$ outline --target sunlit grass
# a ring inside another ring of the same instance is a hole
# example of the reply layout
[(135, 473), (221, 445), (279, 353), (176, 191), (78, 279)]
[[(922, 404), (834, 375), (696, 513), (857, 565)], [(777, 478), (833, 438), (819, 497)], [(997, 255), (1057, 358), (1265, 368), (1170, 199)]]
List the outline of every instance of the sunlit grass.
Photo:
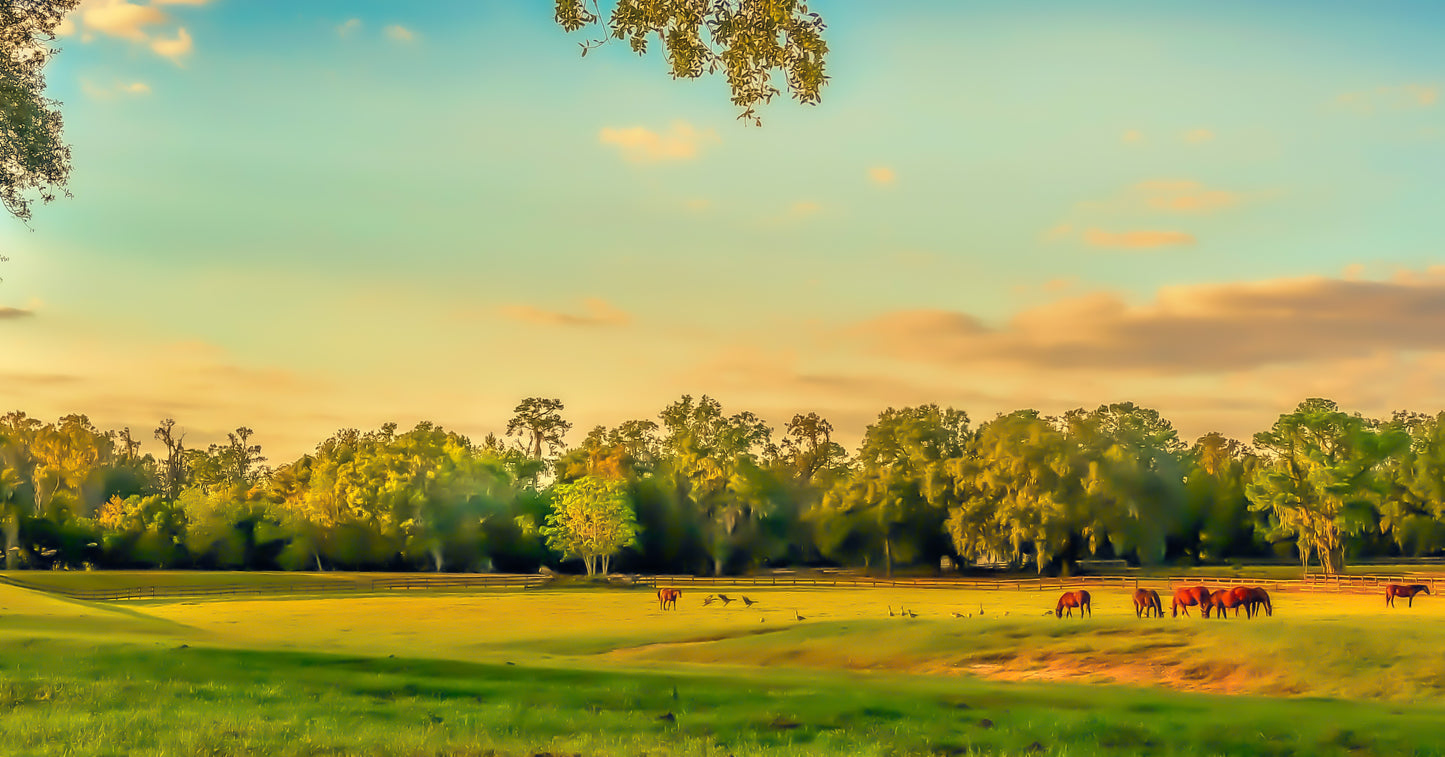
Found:
[(528, 754), (1026, 754), (1035, 743), (1047, 754), (1437, 754), (1435, 731), (1445, 710), (1445, 663), (1437, 653), (1444, 605), (1423, 596), (1413, 609), (1386, 610), (1380, 596), (1276, 593), (1275, 617), (1255, 620), (1137, 619), (1125, 591), (1094, 591), (1094, 618), (1054, 619), (1054, 592), (917, 589), (720, 590), (756, 604), (701, 605), (708, 591), (686, 591), (677, 611), (662, 612), (650, 590), (544, 590), (442, 594), (285, 597), (84, 604), (0, 585), (0, 754)]

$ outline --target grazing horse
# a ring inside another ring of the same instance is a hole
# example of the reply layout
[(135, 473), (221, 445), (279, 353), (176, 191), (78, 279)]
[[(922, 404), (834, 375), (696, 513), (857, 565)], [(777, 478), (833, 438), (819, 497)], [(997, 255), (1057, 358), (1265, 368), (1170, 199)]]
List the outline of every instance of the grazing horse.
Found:
[(1162, 603), (1158, 592), (1150, 589), (1139, 588), (1134, 591), (1133, 600), (1136, 607), (1136, 617), (1146, 617), (1153, 613), (1162, 618)]
[(659, 588), (657, 594), (660, 605), (660, 609), (665, 610), (670, 608), (675, 610), (677, 601), (682, 594), (681, 590), (673, 588)]
[(1269, 595), (1263, 588), (1257, 587), (1250, 587), (1248, 596), (1249, 610), (1253, 616), (1258, 616), (1261, 606), (1268, 616), (1272, 616), (1272, 604)]
[(1217, 610), (1217, 619), (1224, 619), (1228, 617), (1227, 610), (1232, 608), (1236, 610), (1236, 618), (1239, 608), (1246, 603), (1237, 598), (1232, 590), (1222, 589), (1211, 593), (1206, 610), (1206, 618), (1208, 609)]
[(1055, 610), (1056, 617), (1064, 617), (1064, 611), (1068, 609), (1068, 616), (1072, 618), (1072, 608), (1080, 608), (1080, 617), (1083, 618), (1086, 611), (1091, 615), (1091, 600), (1089, 592), (1082, 590), (1066, 592), (1061, 596)]
[(1240, 609), (1244, 609), (1247, 618), (1252, 618), (1258, 610), (1258, 604), (1254, 599), (1254, 595), (1255, 589), (1248, 587), (1239, 586), (1228, 591), (1232, 600), (1236, 618), (1238, 617)]
[(1398, 597), (1403, 598), (1407, 598), (1407, 607), (1412, 607), (1413, 602), (1413, 598), (1416, 594), (1423, 593), (1428, 595), (1431, 593), (1427, 585), (1419, 584), (1410, 585), (1392, 584), (1388, 584), (1385, 590), (1386, 606), (1394, 606), (1394, 599)]
[(1177, 617), (1182, 607), (1184, 615), (1188, 616), (1188, 606), (1199, 606), (1204, 617), (1208, 618), (1210, 592), (1205, 586), (1179, 588), (1175, 592), (1173, 598), (1171, 617)]

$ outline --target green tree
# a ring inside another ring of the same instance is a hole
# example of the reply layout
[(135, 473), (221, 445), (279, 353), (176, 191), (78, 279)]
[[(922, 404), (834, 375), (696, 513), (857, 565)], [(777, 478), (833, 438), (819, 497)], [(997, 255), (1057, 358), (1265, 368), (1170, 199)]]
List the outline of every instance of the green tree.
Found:
[(35, 509), (35, 493), (32, 483), (35, 464), (30, 445), (44, 426), (38, 420), (28, 417), (24, 412), (14, 411), (0, 418), (0, 502), (5, 538), (5, 568), (11, 570), (18, 568), (21, 555), (20, 532), (23, 520), (33, 514)]
[(825, 486), (848, 472), (849, 462), (846, 450), (832, 439), (833, 428), (829, 422), (816, 413), (795, 414), (785, 427), (785, 436), (781, 444), (781, 458), (794, 477), (810, 484), (820, 482)]
[(564, 420), (561, 415), (564, 405), (560, 400), (532, 397), (523, 400), (514, 410), (514, 415), (506, 427), (506, 436), (521, 436), (522, 450), (533, 460), (543, 464), (547, 456), (555, 456), (565, 448), (564, 436), (572, 428), (572, 424)]
[(175, 500), (188, 481), (188, 473), (186, 465), (186, 451), (184, 447), (184, 432), (178, 435), (175, 428), (176, 424), (173, 419), (167, 418), (162, 421), (154, 432), (154, 437), (166, 447), (165, 458), (160, 461), (160, 476), (161, 492), (169, 499)]
[(1389, 487), (1380, 508), (1380, 531), (1403, 554), (1422, 555), (1435, 553), (1445, 548), (1445, 412), (1432, 416), (1400, 412), (1394, 415), (1387, 428), (1408, 434), (1410, 441), (1408, 447), (1383, 463), (1381, 474)]
[(568, 484), (561, 484), (554, 488), (552, 508), (541, 531), (549, 548), (561, 554), (565, 558), (582, 558), (589, 576), (608, 573), (611, 556), (636, 542), (637, 525), (634, 511), (620, 483), (589, 476)]
[(672, 494), (695, 514), (698, 530), (715, 575), (721, 575), (744, 543), (754, 542), (761, 519), (770, 516), (776, 490), (768, 481), (763, 462), (776, 455), (769, 426), (750, 411), (727, 415), (718, 401), (706, 395), (696, 401), (688, 394), (659, 413), (664, 435), (661, 445), (664, 461), (659, 474)]
[(1378, 526), (1378, 506), (1386, 488), (1378, 469), (1381, 462), (1409, 445), (1409, 437), (1402, 429), (1384, 428), (1372, 420), (1342, 412), (1333, 401), (1311, 397), (1300, 404), (1293, 413), (1281, 415), (1271, 429), (1254, 435), (1255, 446), (1265, 453), (1266, 461), (1256, 472), (1246, 490), (1254, 510), (1269, 514), (1268, 537), (1273, 541), (1293, 537), (1305, 570), (1314, 556), (1329, 576), (1339, 573), (1344, 567), (1346, 539)]
[(950, 476), (957, 491), (955, 504), (949, 509), (947, 531), (957, 553), (967, 559), (1007, 560), (1016, 564), (1031, 554), (1040, 573), (1066, 549), (1084, 513), (1082, 483), (1074, 445), (1054, 421), (1033, 410), (1022, 410), (998, 417), (980, 427), (970, 444), (968, 453), (948, 461)]
[(1211, 432), (1199, 438), (1188, 453), (1185, 486), (1187, 502), (1186, 511), (1192, 523), (1178, 535), (1184, 555), (1202, 560), (1218, 560), (1233, 554), (1247, 554), (1254, 551), (1258, 532), (1245, 488), (1259, 462), (1259, 458), (1239, 441)]
[(945, 461), (962, 456), (969, 438), (968, 417), (963, 411), (931, 405), (884, 410), (866, 431), (857, 456), (857, 472), (839, 483), (825, 496), (824, 505), (836, 517), (868, 530), (871, 541), (882, 549), (886, 575), (891, 576), (894, 562), (910, 562), (945, 538), (944, 523), (954, 490)]
[(48, 44), (55, 39), (55, 30), (65, 15), (76, 7), (80, 0), (11, 0), (0, 7), (0, 200), (11, 214), (25, 222), (31, 218), (31, 192), (37, 193), (42, 202), (49, 202), (65, 189), (70, 170), (70, 148), (63, 142), (60, 103), (45, 97), (44, 66), (57, 51)]
[(1185, 448), (1171, 424), (1156, 411), (1125, 402), (1101, 406), (1092, 411), (1075, 410), (1065, 414), (1063, 421), (1067, 435), (1083, 460), (1079, 467), (1086, 510), (1079, 528), (1091, 554), (1098, 554), (1106, 541), (1115, 556), (1134, 555), (1142, 564), (1156, 564), (1165, 559), (1168, 535), (1178, 532), (1188, 518), (1184, 508), (1184, 468)]
[[(781, 91), (772, 83), (774, 72), (782, 74), (791, 97), (805, 104), (817, 104), (827, 79), (823, 69), (828, 48), (822, 36), (825, 26), (822, 17), (809, 11), (805, 0), (618, 0), (608, 19), (603, 37), (582, 43), (582, 55), (611, 39), (626, 40), (634, 53), (645, 54), (653, 37), (661, 44), (673, 78), (692, 79), (721, 70), (725, 74), (734, 104), (743, 110), (739, 117), (761, 123), (756, 114), (757, 105), (768, 102)], [(602, 16), (595, 0), (556, 0), (555, 19), (566, 31), (573, 32), (602, 23)]]
[(187, 555), (184, 545), (189, 525), (185, 509), (182, 505), (158, 495), (113, 497), (99, 509), (96, 520), (101, 530), (104, 551), (113, 564), (165, 568), (178, 566), (185, 562)]

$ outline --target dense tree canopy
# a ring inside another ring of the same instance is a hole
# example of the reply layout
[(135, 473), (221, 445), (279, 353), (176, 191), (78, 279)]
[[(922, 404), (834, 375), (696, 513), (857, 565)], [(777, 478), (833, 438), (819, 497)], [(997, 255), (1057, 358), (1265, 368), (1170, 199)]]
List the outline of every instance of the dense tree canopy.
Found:
[(1399, 413), (1384, 421), (1347, 413), (1328, 400), (1308, 399), (1246, 444), (1212, 432), (1186, 446), (1159, 412), (1125, 402), (1053, 417), (1027, 409), (997, 416), (975, 428), (961, 410), (931, 405), (884, 409), (851, 456), (833, 438), (833, 426), (817, 413), (797, 413), (775, 444), (773, 427), (751, 412), (730, 410), (711, 397), (682, 396), (654, 416), (595, 428), (568, 449), (561, 402), (534, 398), (519, 404), (513, 446), (490, 435), (479, 444), (426, 421), (403, 433), (392, 423), (370, 431), (343, 428), (298, 459), (270, 468), (250, 429), (241, 426), (216, 445), (186, 447), (184, 427), (169, 418), (156, 429), (154, 453), (143, 453), (128, 430), (103, 431), (79, 414), (48, 423), (15, 411), (0, 418), (0, 519), (8, 567), (149, 567), (535, 571), (538, 567), (715, 574), (794, 565), (844, 565), (879, 571), (937, 570), (941, 559), (1049, 572), (1070, 571), (1086, 557), (1189, 564), (1251, 557), (1290, 556), (1333, 573), (1354, 556), (1445, 553), (1445, 417)]

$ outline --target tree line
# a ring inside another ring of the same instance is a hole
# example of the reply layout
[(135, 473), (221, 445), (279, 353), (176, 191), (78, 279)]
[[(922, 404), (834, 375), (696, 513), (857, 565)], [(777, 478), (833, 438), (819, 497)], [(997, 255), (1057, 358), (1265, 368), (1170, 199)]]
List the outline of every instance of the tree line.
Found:
[(1445, 551), (1445, 417), (1400, 412), (1381, 420), (1348, 413), (1326, 399), (1308, 399), (1246, 443), (1210, 432), (1188, 445), (1160, 413), (1126, 402), (1055, 416), (1022, 409), (975, 425), (963, 410), (927, 405), (882, 411), (851, 454), (833, 439), (833, 427), (816, 413), (797, 414), (778, 431), (751, 412), (729, 413), (714, 398), (684, 396), (652, 418), (596, 427), (571, 448), (562, 402), (532, 397), (519, 404), (503, 435), (476, 441), (426, 421), (403, 433), (392, 423), (370, 432), (344, 428), (295, 461), (271, 467), (249, 428), (238, 428), (221, 444), (190, 448), (175, 421), (167, 418), (152, 433), (161, 451), (147, 454), (129, 429), (100, 431), (82, 414), (45, 423), (16, 411), (0, 418), (0, 513), (7, 568), (122, 567), (330, 570), (536, 571), (540, 568), (719, 575), (773, 567), (823, 565), (854, 566), (889, 575), (899, 566), (992, 565), (1050, 573), (1069, 572), (1083, 559), (1122, 559), (1134, 564), (1196, 564), (1248, 558), (1291, 557), (1335, 574), (1350, 557), (1436, 554)]

